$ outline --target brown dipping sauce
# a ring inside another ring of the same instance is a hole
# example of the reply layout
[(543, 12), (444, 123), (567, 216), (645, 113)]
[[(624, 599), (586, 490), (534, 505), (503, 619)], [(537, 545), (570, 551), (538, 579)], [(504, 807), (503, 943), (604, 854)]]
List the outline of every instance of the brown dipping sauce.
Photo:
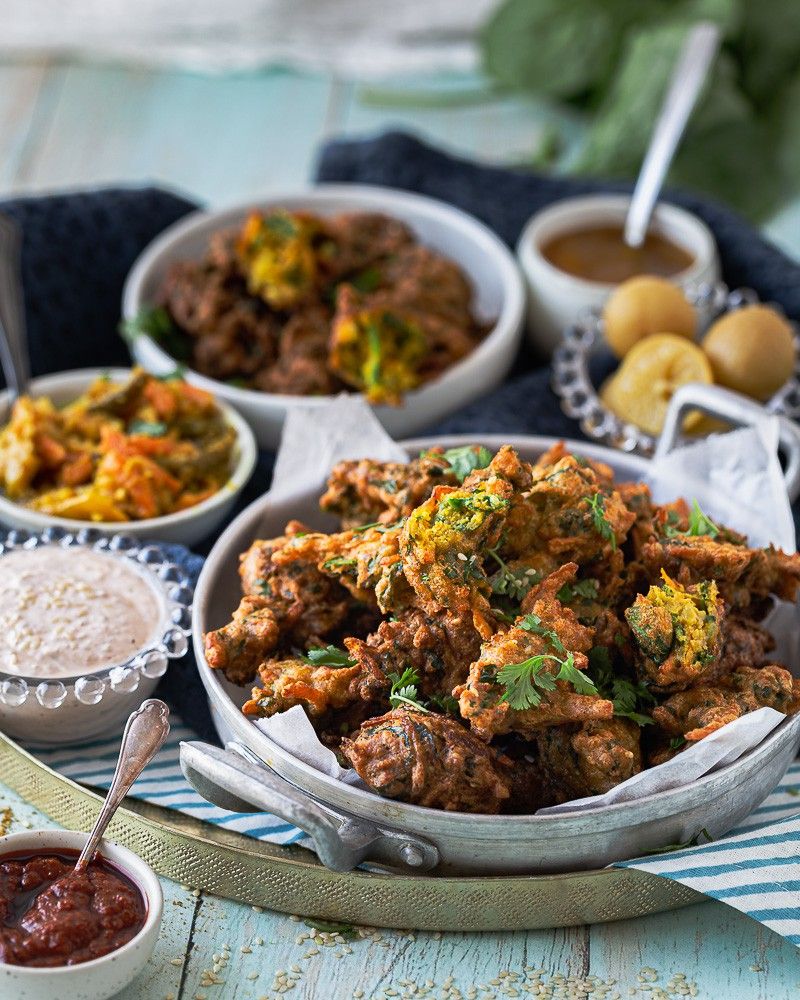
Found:
[(630, 248), (624, 242), (622, 226), (603, 226), (576, 230), (557, 235), (543, 244), (541, 251), (546, 260), (562, 271), (585, 280), (609, 284), (616, 284), (638, 275), (647, 274), (669, 278), (683, 271), (693, 263), (694, 258), (688, 251), (656, 233), (648, 232), (642, 247)]
[(73, 873), (79, 852), (60, 851), (41, 855), (26, 853), (6, 855), (0, 859), (0, 963), (33, 967), (48, 967), (74, 965), (106, 955), (127, 943), (143, 928), (146, 917), (146, 906), (141, 892), (127, 876), (99, 856), (80, 874)]

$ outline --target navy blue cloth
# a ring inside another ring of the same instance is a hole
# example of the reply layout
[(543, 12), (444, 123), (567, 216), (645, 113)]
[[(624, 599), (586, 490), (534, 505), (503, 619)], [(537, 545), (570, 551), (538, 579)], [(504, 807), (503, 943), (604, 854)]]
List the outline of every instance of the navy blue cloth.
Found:
[[(198, 206), (188, 199), (154, 188), (101, 190), (0, 202), (0, 211), (17, 220), (23, 232), (22, 265), (32, 370), (35, 375), (77, 367), (124, 365), (129, 361), (127, 350), (117, 331), (124, 278), (136, 257), (159, 232)], [(552, 177), (529, 172), (480, 165), (449, 155), (403, 133), (390, 133), (369, 141), (334, 141), (322, 149), (317, 171), (317, 180), (384, 185), (414, 191), (447, 201), (482, 219), (512, 247), (530, 214), (552, 201), (586, 192), (630, 190), (626, 184)], [(698, 196), (675, 192), (667, 197), (702, 217), (713, 231), (720, 250), (724, 278), (730, 286), (752, 286), (763, 299), (779, 302), (790, 316), (800, 320), (800, 269), (731, 210)], [(523, 347), (511, 378), (499, 389), (447, 419), (430, 431), (541, 434), (582, 438), (578, 425), (564, 416), (549, 386), (548, 373)], [(204, 693), (190, 653), (182, 662), (173, 663), (158, 690), (205, 739), (215, 738)], [(274, 455), (263, 453), (256, 471), (240, 502), (240, 508), (268, 488)], [(176, 545), (171, 556), (193, 575), (199, 570), (199, 557)], [(198, 550), (208, 551), (211, 539)]]
[[(412, 191), (448, 202), (481, 219), (513, 249), (525, 224), (534, 212), (556, 201), (577, 195), (601, 192), (631, 192), (630, 183), (552, 176), (530, 171), (478, 164), (439, 150), (404, 132), (391, 132), (369, 140), (338, 140), (323, 147), (317, 166), (317, 181), (381, 185)], [(757, 291), (762, 300), (778, 302), (790, 317), (800, 320), (800, 267), (732, 210), (705, 197), (684, 192), (668, 191), (664, 198), (691, 211), (704, 220), (714, 234), (720, 254), (723, 277), (730, 287), (750, 287)], [(584, 438), (577, 422), (565, 417), (549, 384), (549, 374), (523, 346), (510, 378), (502, 387), (441, 422), (432, 430), (450, 433), (529, 433)]]

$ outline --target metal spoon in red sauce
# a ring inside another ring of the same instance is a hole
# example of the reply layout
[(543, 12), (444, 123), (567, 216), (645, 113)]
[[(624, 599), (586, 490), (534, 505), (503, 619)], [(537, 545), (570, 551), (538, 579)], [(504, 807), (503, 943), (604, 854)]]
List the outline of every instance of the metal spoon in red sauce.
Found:
[(61, 851), (40, 855), (21, 852), (0, 857), (0, 962), (33, 967), (47, 967), (79, 964), (102, 956), (121, 947), (138, 934), (146, 921), (147, 907), (142, 893), (128, 876), (99, 855), (84, 869), (75, 871), (77, 851)]

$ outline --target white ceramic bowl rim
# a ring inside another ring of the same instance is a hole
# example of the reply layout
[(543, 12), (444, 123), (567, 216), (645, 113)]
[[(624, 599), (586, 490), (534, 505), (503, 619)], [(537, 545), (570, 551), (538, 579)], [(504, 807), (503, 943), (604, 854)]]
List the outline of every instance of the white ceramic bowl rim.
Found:
[[(142, 895), (146, 909), (144, 924), (134, 937), (120, 947), (100, 957), (73, 965), (38, 967), (19, 965), (10, 966), (20, 975), (29, 976), (57, 975), (64, 971), (73, 972), (77, 969), (91, 970), (109, 962), (135, 948), (144, 936), (161, 921), (163, 906), (163, 893), (155, 872), (137, 855), (124, 846), (104, 838), (101, 842), (100, 853), (112, 866), (116, 867), (132, 881)], [(18, 832), (0, 837), (0, 862), (6, 854), (30, 850), (36, 853), (57, 852), (61, 850), (81, 850), (89, 835), (74, 831), (55, 829), (38, 829)]]
[[(248, 211), (306, 201), (311, 211), (318, 201), (337, 197), (360, 202), (362, 210), (370, 209), (392, 216), (392, 204), (418, 210), (481, 242), (497, 269), (504, 289), (503, 304), (488, 333), (468, 355), (451, 365), (438, 377), (404, 394), (404, 405), (411, 406), (417, 394), (429, 387), (446, 387), (453, 379), (479, 370), (485, 358), (494, 348), (497, 335), (519, 326), (523, 317), (525, 302), (523, 282), (512, 253), (494, 232), (479, 220), (453, 205), (420, 194), (376, 185), (321, 184), (286, 192), (278, 192), (263, 199), (245, 202), (217, 211), (199, 210), (178, 221), (159, 234), (137, 259), (127, 278), (123, 293), (123, 316), (132, 319), (144, 304), (141, 287), (164, 252), (198, 229), (206, 227), (218, 231), (235, 226)], [(309, 396), (269, 393), (225, 384), (226, 395), (233, 400), (245, 401), (254, 398), (266, 398), (284, 406), (319, 406), (331, 400), (330, 394)], [(148, 341), (162, 354), (166, 362), (178, 363), (155, 341), (147, 336)], [(210, 385), (219, 382), (192, 370), (194, 378)]]
[[(616, 284), (581, 278), (564, 271), (550, 262), (541, 251), (542, 242), (558, 233), (564, 234), (578, 230), (582, 225), (624, 220), (631, 196), (623, 194), (593, 194), (562, 199), (542, 209), (533, 215), (524, 226), (517, 244), (518, 257), (526, 271), (534, 262), (555, 280), (568, 281), (595, 289), (613, 289)], [(693, 255), (694, 259), (688, 267), (672, 276), (670, 280), (686, 283), (703, 270), (716, 253), (716, 244), (712, 231), (700, 218), (682, 207), (669, 202), (658, 202), (650, 225), (659, 233), (672, 238)]]
[[(217, 397), (215, 401), (227, 423), (236, 431), (239, 454), (238, 460), (226, 483), (210, 497), (189, 508), (159, 517), (126, 522), (99, 522), (66, 518), (46, 514), (13, 502), (0, 492), (0, 524), (4, 511), (24, 512), (27, 523), (42, 529), (58, 526), (74, 532), (87, 528), (94, 528), (124, 533), (126, 528), (135, 527), (138, 535), (145, 535), (148, 529), (159, 530), (188, 522), (224, 504), (232, 494), (244, 487), (253, 472), (257, 459), (257, 449), (253, 433), (246, 421), (229, 405)], [(35, 397), (74, 390), (76, 398), (97, 378), (103, 376), (121, 380), (130, 375), (131, 369), (113, 367), (77, 369), (40, 376), (31, 381), (29, 390)], [(10, 396), (7, 390), (0, 394), (0, 413), (6, 407)]]

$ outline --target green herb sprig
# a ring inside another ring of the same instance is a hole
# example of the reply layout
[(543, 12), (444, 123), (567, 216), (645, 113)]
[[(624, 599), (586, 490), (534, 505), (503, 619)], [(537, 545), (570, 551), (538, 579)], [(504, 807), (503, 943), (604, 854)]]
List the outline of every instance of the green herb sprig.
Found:
[(595, 493), (591, 498), (587, 498), (587, 502), (590, 508), (594, 527), (598, 534), (610, 543), (612, 550), (616, 550), (617, 545), (615, 534), (605, 512), (605, 501), (601, 493)]
[(563, 604), (569, 604), (577, 597), (591, 601), (597, 600), (599, 592), (599, 584), (597, 580), (593, 578), (587, 578), (587, 579), (570, 583), (564, 584), (561, 589), (557, 592), (556, 597)]
[(642, 682), (632, 680), (616, 674), (607, 648), (600, 646), (590, 649), (589, 660), (591, 672), (601, 696), (613, 702), (615, 716), (629, 718), (641, 727), (653, 724), (653, 718), (641, 710), (656, 704), (656, 699)]
[(488, 553), (495, 561), (499, 568), (490, 578), (491, 589), (494, 594), (505, 596), (516, 602), (521, 601), (533, 586), (541, 580), (541, 573), (529, 567), (525, 567), (518, 569), (511, 569), (499, 554), (496, 548), (488, 549)]
[(444, 459), (448, 464), (444, 471), (455, 476), (462, 484), (472, 471), (487, 467), (492, 460), (493, 456), (492, 452), (483, 446), (473, 445), (467, 445), (449, 449), (442, 454), (430, 451), (425, 451), (420, 454), (420, 458)]
[(325, 647), (313, 647), (307, 650), (306, 655), (299, 657), (303, 662), (315, 666), (329, 666), (337, 668), (351, 667), (355, 665), (356, 661), (350, 657), (345, 651), (333, 645), (328, 645)]
[[(570, 651), (563, 660), (553, 654), (538, 654), (518, 663), (504, 664), (496, 674), (496, 678), (506, 689), (500, 701), (507, 702), (512, 709), (522, 711), (539, 706), (542, 700), (542, 691), (549, 692), (556, 690), (556, 682), (560, 680), (569, 682), (579, 694), (597, 694), (597, 690), (591, 679), (575, 666), (574, 657)], [(555, 673), (546, 668), (551, 661), (559, 666)]]
[[(681, 531), (668, 521), (664, 530), (665, 536), (671, 538), (683, 536), (706, 536), (716, 539), (720, 534), (720, 529), (715, 522), (704, 513), (696, 499), (694, 498), (688, 519), (688, 526), (686, 530)], [(675, 514), (671, 510), (670, 514)]]
[(389, 701), (392, 708), (396, 708), (406, 705), (422, 712), (428, 712), (428, 710), (420, 699), (418, 690), (419, 676), (414, 668), (405, 668), (402, 673), (392, 672), (386, 675), (391, 682)]

